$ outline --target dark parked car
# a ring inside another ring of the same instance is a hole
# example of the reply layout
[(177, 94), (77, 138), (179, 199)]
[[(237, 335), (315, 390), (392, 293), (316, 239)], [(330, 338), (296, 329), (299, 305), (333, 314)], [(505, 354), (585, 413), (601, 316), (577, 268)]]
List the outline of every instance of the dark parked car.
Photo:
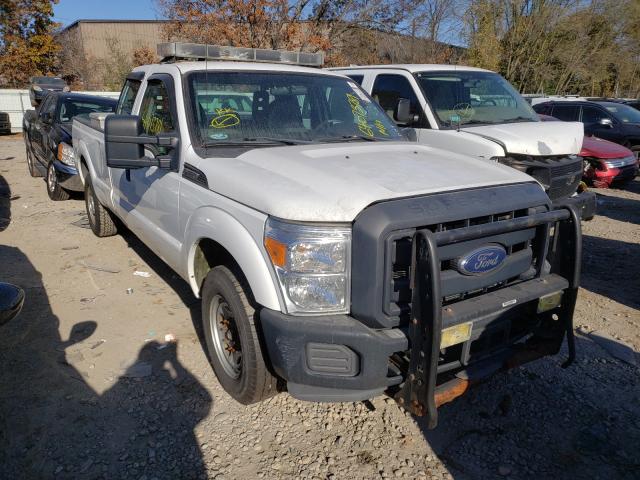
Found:
[(31, 84), (29, 90), (30, 102), (33, 107), (37, 107), (44, 98), (51, 92), (68, 92), (69, 88), (64, 80), (58, 77), (48, 77), (44, 76), (42, 77), (31, 77), (30, 82)]
[(11, 132), (11, 125), (10, 121), (9, 114), (5, 112), (0, 112), (0, 133), (10, 134)]
[(620, 103), (605, 101), (553, 101), (534, 105), (534, 110), (540, 114), (550, 115), (560, 120), (567, 121), (579, 121), (583, 123), (586, 135), (599, 137), (622, 145), (632, 150), (637, 158), (640, 153), (640, 112), (631, 106)]
[(96, 112), (114, 112), (117, 101), (109, 98), (70, 93), (50, 93), (36, 110), (31, 110), (25, 113), (23, 124), (23, 128), (29, 172), (34, 177), (40, 177), (46, 174), (47, 191), (51, 200), (64, 200), (70, 197), (68, 191), (83, 191), (83, 185), (78, 177), (77, 172), (71, 138), (71, 132), (72, 120), (74, 116)]

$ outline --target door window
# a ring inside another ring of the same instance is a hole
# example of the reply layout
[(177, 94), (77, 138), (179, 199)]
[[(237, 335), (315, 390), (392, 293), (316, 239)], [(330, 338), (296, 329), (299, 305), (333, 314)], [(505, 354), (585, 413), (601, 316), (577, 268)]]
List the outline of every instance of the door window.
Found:
[(125, 83), (123, 89), (119, 98), (116, 110), (116, 114), (120, 114), (131, 115), (136, 97), (141, 84), (141, 81), (128, 79)]
[(420, 107), (418, 99), (412, 86), (408, 79), (404, 76), (393, 74), (383, 74), (377, 76), (374, 83), (372, 91), (372, 97), (378, 102), (392, 119), (400, 98), (404, 98), (410, 100), (410, 113), (420, 115)]
[(552, 116), (560, 120), (565, 121), (578, 121), (579, 113), (579, 107), (574, 105), (555, 105), (553, 108), (553, 112)]
[(140, 114), (144, 131), (147, 135), (155, 135), (162, 133), (170, 132), (174, 130), (174, 124), (170, 99), (166, 86), (161, 80), (152, 80), (147, 83), (147, 87), (143, 97), (140, 109)]
[(582, 111), (582, 122), (588, 124), (598, 123), (602, 119), (606, 118), (610, 118), (609, 115), (602, 110), (596, 107), (587, 106), (583, 106)]

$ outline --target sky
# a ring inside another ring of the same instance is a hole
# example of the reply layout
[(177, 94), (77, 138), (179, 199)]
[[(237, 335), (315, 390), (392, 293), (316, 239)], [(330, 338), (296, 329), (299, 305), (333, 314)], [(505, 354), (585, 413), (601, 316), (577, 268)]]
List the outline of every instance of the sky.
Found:
[(80, 19), (156, 19), (161, 18), (155, 0), (59, 0), (59, 4), (54, 4), (54, 21), (61, 23), (64, 27)]

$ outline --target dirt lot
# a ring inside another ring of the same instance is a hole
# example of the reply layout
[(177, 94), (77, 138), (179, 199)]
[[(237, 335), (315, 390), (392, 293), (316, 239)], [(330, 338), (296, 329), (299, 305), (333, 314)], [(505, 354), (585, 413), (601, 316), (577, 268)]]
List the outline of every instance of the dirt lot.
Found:
[[(47, 197), (43, 180), (28, 177), (22, 140), (17, 136), (0, 138), (0, 279), (22, 285), (28, 296), (22, 315), (0, 330), (0, 479), (55, 479), (310, 478), (372, 478), (387, 477), (465, 479), (490, 478), (640, 478), (640, 391), (639, 378), (640, 340), (640, 178), (623, 190), (599, 191), (600, 214), (584, 227), (584, 271), (576, 317), (578, 361), (567, 370), (560, 367), (566, 353), (499, 375), (440, 410), (440, 426), (428, 432), (422, 421), (404, 413), (393, 401), (383, 397), (373, 399), (373, 409), (362, 403), (329, 405), (298, 402), (284, 393), (262, 404), (246, 407), (237, 404), (221, 390), (207, 361), (199, 336), (200, 307), (187, 286), (130, 233), (100, 240), (87, 229), (82, 197), (54, 204)], [(172, 334), (178, 342), (165, 344), (166, 334)], [(133, 275), (136, 271), (150, 273), (149, 278)]]

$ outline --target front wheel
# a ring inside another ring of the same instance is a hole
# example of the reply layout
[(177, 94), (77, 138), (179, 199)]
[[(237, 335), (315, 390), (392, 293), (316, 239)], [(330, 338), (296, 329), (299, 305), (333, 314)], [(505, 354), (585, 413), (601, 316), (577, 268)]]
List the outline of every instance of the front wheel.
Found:
[(25, 143), (26, 151), (27, 165), (29, 173), (31, 177), (41, 177), (43, 176), (37, 168), (34, 162), (35, 162), (33, 154), (28, 144)]
[(217, 266), (210, 271), (205, 279), (202, 292), (202, 323), (209, 357), (215, 373), (224, 390), (237, 401), (246, 405), (261, 401), (277, 393), (277, 380), (266, 367), (255, 324), (255, 311), (248, 299), (248, 288), (244, 287), (237, 276), (227, 266)]
[(61, 201), (66, 200), (70, 198), (70, 194), (63, 188), (60, 185), (57, 178), (57, 174), (53, 162), (48, 163), (46, 179), (47, 192), (50, 199), (56, 201)]
[(85, 204), (90, 228), (97, 237), (105, 237), (115, 235), (117, 232), (117, 227), (111, 213), (99, 202), (92, 185), (90, 177), (87, 175), (85, 183)]

